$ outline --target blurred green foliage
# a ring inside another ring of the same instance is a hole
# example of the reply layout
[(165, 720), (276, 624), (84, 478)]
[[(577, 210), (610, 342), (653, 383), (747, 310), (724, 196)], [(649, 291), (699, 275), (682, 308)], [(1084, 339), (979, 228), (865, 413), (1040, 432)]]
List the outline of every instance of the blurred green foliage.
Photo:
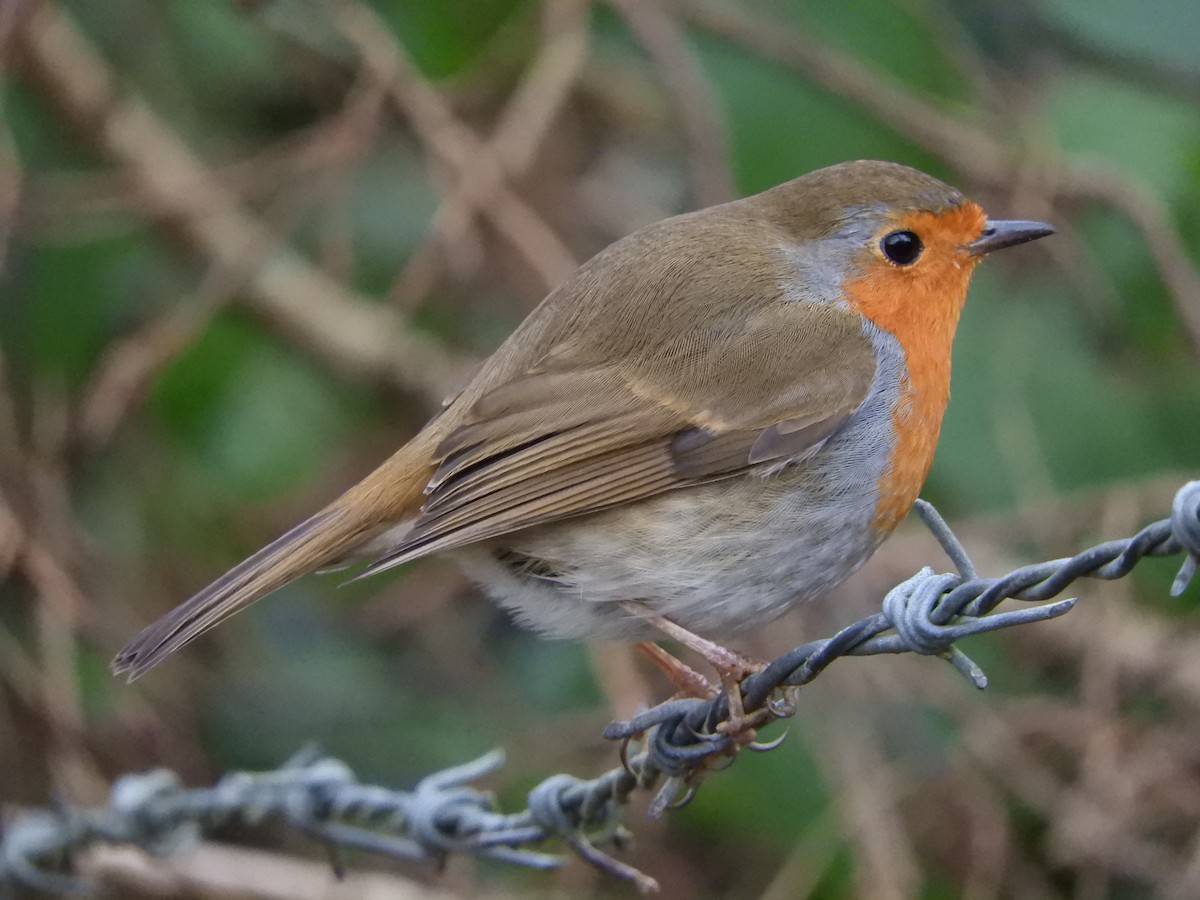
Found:
[[(74, 748), (106, 776), (161, 762), (199, 776), (234, 767), (271, 766), (312, 738), (374, 778), (401, 785), (500, 743), (514, 751), (510, 783), (531, 784), (554, 769), (588, 776), (614, 763), (597, 734), (608, 713), (583, 648), (526, 636), (442, 570), (417, 570), (337, 590), (338, 577), (307, 580), (247, 613), (133, 689), (106, 675), (107, 658), (131, 632), (370, 469), (432, 412), (432, 398), (345, 378), (235, 296), (149, 378), (107, 444), (71, 445), (70, 427), (113, 346), (197, 297), (210, 262), (151, 215), (131, 174), (15, 52), (0, 92), (4, 139), (13, 145), (21, 197), (0, 273), (0, 348), (28, 452), (66, 419), (67, 445), (58, 456), (80, 534), (62, 553), (89, 600), (74, 650), (84, 732)], [(690, 25), (685, 43), (715, 93), (738, 193), (750, 193), (843, 158), (880, 157), (916, 165), (963, 186), (998, 214), (1051, 219), (1063, 227), (1055, 246), (989, 265), (976, 277), (956, 347), (953, 397), (927, 496), (955, 517), (1056, 514), (1075, 500), (1194, 473), (1200, 439), (1200, 378), (1179, 305), (1198, 301), (1171, 289), (1136, 223), (1112, 205), (1060, 202), (1031, 185), (974, 184), (949, 155), (750, 47)], [(74, 0), (61, 6), (119, 79), (266, 224), (370, 303), (382, 303), (425, 240), (455, 177), (403, 115), (383, 102), (368, 128), (331, 124), (368, 79), (329, 5), (297, 0), (112, 0), (99, 4)], [(1162, 0), (1152, 14), (1127, 3), (1056, 0), (999, 5), (985, 0), (829, 3), (745, 0), (728, 6), (836, 50), (1036, 162), (1101, 163), (1149, 197), (1194, 263), (1200, 256), (1200, 73), (1194, 53), (1200, 3)], [(599, 4), (587, 22), (588, 59), (542, 141), (533, 169), (512, 182), (579, 260), (645, 221), (691, 207), (678, 97), (670, 97), (620, 7)], [(694, 805), (660, 825), (633, 822), (650, 848), (636, 858), (680, 896), (757, 896), (801, 841), (834, 832), (832, 856), (811, 877), (812, 897), (852, 897), (867, 865), (838, 829), (839, 792), (815, 739), (822, 721), (802, 705), (793, 741), (708, 780)], [(568, 3), (525, 0), (378, 0), (369, 6), (466, 125), (486, 137)], [(492, 226), (473, 222), (460, 243), (437, 252), (437, 277), (404, 315), (419, 332), (473, 356), (489, 351), (545, 289)], [(951, 714), (910, 696), (911, 710), (870, 706), (912, 785), (938, 781), (961, 752)], [(9, 770), (0, 782), (0, 797), (22, 797), (38, 750), (54, 741), (14, 688), (4, 687)], [(979, 643), (997, 681), (1061, 697), (1076, 684), (1049, 663), (1021, 673), (1022, 654), (997, 641)], [(1045, 867), (1047, 884), (1067, 892), (1079, 873), (1035, 848), (1044, 822), (1013, 804), (1014, 843)], [(966, 875), (923, 845), (914, 825), (920, 897), (958, 896)], [(0, 624), (35, 644), (34, 594), (17, 571), (0, 589)], [(546, 881), (487, 869), (480, 878), (539, 892)], [(1144, 598), (1162, 596), (1166, 569), (1143, 578)], [(1141, 885), (1114, 877), (1112, 896), (1140, 896)], [(1037, 552), (1033, 535), (1011, 534), (1017, 552)], [(996, 884), (994, 896), (1020, 896), (1016, 881)], [(1083, 523), (1080, 535), (1094, 538), (1102, 523)]]

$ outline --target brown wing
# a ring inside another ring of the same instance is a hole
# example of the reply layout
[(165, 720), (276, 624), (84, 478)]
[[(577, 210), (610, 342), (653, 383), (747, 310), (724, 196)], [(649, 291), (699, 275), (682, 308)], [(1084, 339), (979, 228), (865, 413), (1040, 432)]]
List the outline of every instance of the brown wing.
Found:
[(742, 319), (733, 313), (610, 365), (573, 367), (570, 351), (552, 350), (534, 371), (492, 389), (476, 400), (462, 425), (448, 435), (434, 454), (438, 468), (425, 490), (427, 500), (400, 545), (368, 569), (366, 575), (429, 553), (454, 548), (542, 523), (593, 512), (694, 483), (732, 476), (749, 468), (783, 462), (815, 450), (856, 411), (867, 395), (875, 372), (874, 354), (857, 318), (834, 307), (783, 302)]

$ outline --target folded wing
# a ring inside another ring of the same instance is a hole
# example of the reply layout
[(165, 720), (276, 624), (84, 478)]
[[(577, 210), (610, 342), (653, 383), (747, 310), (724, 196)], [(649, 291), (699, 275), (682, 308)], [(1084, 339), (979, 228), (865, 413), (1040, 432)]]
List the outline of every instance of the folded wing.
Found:
[(424, 555), (503, 535), (542, 523), (590, 513), (696, 483), (734, 476), (756, 467), (770, 467), (813, 453), (856, 412), (869, 392), (875, 371), (874, 354), (858, 320), (836, 307), (782, 302), (745, 318), (730, 314), (606, 365), (576, 364), (568, 346), (553, 349), (536, 367), (478, 397), (461, 424), (440, 443), (423, 507), (397, 545), (363, 574), (373, 573)]

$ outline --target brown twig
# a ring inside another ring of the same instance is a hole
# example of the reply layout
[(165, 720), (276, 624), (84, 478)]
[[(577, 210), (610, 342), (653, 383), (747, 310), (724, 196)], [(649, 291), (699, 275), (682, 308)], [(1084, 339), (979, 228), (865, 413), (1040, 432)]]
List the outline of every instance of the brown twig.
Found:
[[(132, 893), (142, 896), (172, 897), (235, 898), (253, 897), (263, 900), (347, 900), (370, 897), (374, 900), (454, 900), (462, 895), (430, 887), (394, 874), (355, 872), (344, 878), (328, 864), (258, 849), (242, 848), (204, 841), (187, 855), (163, 861), (134, 848), (99, 846), (88, 851), (80, 861), (80, 871), (88, 883), (123, 896)], [(472, 897), (500, 896), (472, 891)]]
[(210, 269), (193, 295), (181, 299), (164, 315), (150, 321), (133, 333), (111, 344), (107, 349), (84, 391), (75, 420), (74, 440), (91, 450), (108, 442), (131, 409), (139, 403), (163, 368), (194, 343), (214, 316), (234, 299), (244, 280), (240, 275), (225, 269)]
[[(1184, 863), (1200, 806), (1200, 791), (1190, 773), (1197, 763), (1192, 711), (1198, 701), (1194, 684), (1177, 711), (1171, 695), (1195, 654), (1196, 638), (1141, 612), (1131, 600), (1116, 592), (1080, 631), (1051, 627), (1038, 636), (1017, 636), (1017, 652), (1038, 666), (1080, 672), (1082, 699), (1015, 698), (984, 706), (964, 700), (959, 692), (935, 688), (939, 705), (951, 711), (962, 725), (965, 746), (976, 767), (1026, 805), (1042, 814), (1050, 827), (1047, 849), (1056, 865), (1069, 865), (1097, 886), (1112, 878), (1133, 878), (1158, 887), (1160, 896), (1195, 896), (1196, 880), (1179, 892), (1188, 877)], [(1165, 701), (1164, 712), (1152, 720), (1123, 715), (1123, 697), (1134, 683), (1140, 703)], [(1086, 681), (1099, 675), (1099, 684)]]
[[(72, 441), (92, 449), (107, 443), (127, 414), (139, 403), (160, 371), (195, 342), (215, 315), (235, 301), (255, 272), (285, 245), (287, 237), (309, 205), (308, 200), (320, 190), (322, 178), (305, 180), (306, 188), (292, 193), (283, 213), (271, 215), (273, 229), (262, 232), (270, 237), (269, 243), (245, 246), (239, 258), (214, 260), (194, 292), (176, 302), (165, 314), (152, 320), (133, 333), (112, 343), (105, 351), (84, 392), (75, 418)], [(336, 124), (320, 130), (330, 142), (341, 144), (343, 149), (326, 157), (327, 163), (318, 170), (328, 179), (360, 157), (378, 123), (382, 98), (372, 85), (366, 83), (350, 91), (342, 108), (332, 117)]]
[(1124, 215), (1141, 234), (1165, 287), (1170, 295), (1194, 345), (1200, 347), (1200, 275), (1185, 246), (1179, 231), (1171, 224), (1169, 214), (1161, 202), (1145, 189), (1104, 166), (1075, 164), (1060, 171), (1059, 196), (1081, 203), (1091, 202), (1110, 206)]
[[(374, 139), (381, 116), (381, 98), (372, 80), (370, 84), (357, 84), (348, 90), (342, 107), (329, 116), (235, 160), (211, 164), (209, 176), (248, 205), (256, 206), (285, 187), (294, 191), (297, 185), (321, 184), (332, 173), (348, 170), (351, 164), (360, 160)], [(128, 172), (110, 169), (102, 171), (60, 171), (31, 173), (38, 206), (29, 209), (31, 223), (37, 237), (49, 229), (52, 238), (60, 238), (59, 229), (69, 229), (66, 240), (77, 240), (80, 228), (87, 228), (95, 217), (125, 215), (139, 219), (156, 215), (155, 206), (146, 204), (144, 195), (131, 189)]]
[(11, 137), (3, 123), (3, 114), (0, 110), (0, 277), (3, 276), (10, 243), (16, 229), (18, 209), (21, 193), (21, 167)]
[(56, 788), (88, 797), (96, 786), (104, 783), (84, 747), (86, 728), (78, 673), (78, 637), (90, 607), (71, 567), (78, 555), (78, 535), (66, 498), (66, 480), (62, 450), (66, 417), (57, 413), (56, 405), (44, 400), (36, 405), (29, 447), (22, 439), (13, 403), (0, 359), (0, 464), (4, 473), (0, 485), (0, 581), (12, 578), (23, 580), (33, 591), (31, 630), (36, 649), (29, 653), (5, 635), (4, 671), (18, 693), (47, 725), (49, 745), (45, 763)]
[(544, 39), (537, 55), (526, 69), (502, 112), (489, 144), (505, 170), (515, 177), (526, 174), (536, 161), (541, 147), (579, 80), (588, 56), (588, 24), (591, 0), (545, 0), (543, 22)]
[[(130, 171), (153, 214), (209, 262), (235, 271), (244, 264), (246, 248), (269, 246), (276, 240), (269, 229), (249, 214), (139, 98), (119, 93), (113, 75), (87, 41), (51, 2), (42, 2), (19, 30), (18, 43), (32, 73), (69, 120)], [(280, 249), (248, 276), (247, 293), (238, 300), (295, 343), (336, 370), (352, 376), (387, 383), (440, 399), (456, 380), (463, 365), (428, 338), (414, 334), (394, 311), (368, 303), (288, 249)]]
[(1021, 2), (1013, 5), (1015, 19), (1023, 23), (1027, 32), (1035, 32), (1038, 40), (1063, 59), (1093, 68), (1148, 90), (1168, 95), (1194, 105), (1200, 100), (1200, 69), (1177, 66), (1152, 54), (1137, 54), (1124, 51), (1113, 43), (1094, 41), (1035, 2)]
[(673, 100), (689, 150), (688, 165), (693, 198), (698, 208), (726, 202), (736, 197), (730, 166), (728, 142), (712, 84), (689, 49), (680, 22), (657, 0), (610, 0), (611, 5), (617, 9), (647, 53), (663, 86)]
[(833, 723), (821, 733), (808, 736), (829, 774), (827, 780), (839, 799), (838, 810), (846, 836), (857, 849), (857, 892), (859, 896), (895, 900), (917, 896), (921, 881), (921, 870), (899, 808), (899, 788), (901, 780), (894, 768), (888, 765), (878, 736), (864, 720), (847, 718)]
[[(3, 110), (3, 96), (0, 92), (0, 276), (3, 276), (9, 245), (15, 231), (22, 186), (22, 173), (19, 156)], [(7, 56), (23, 7), (22, 3), (14, 2), (0, 6), (0, 89), (3, 88), (6, 74), (3, 63)]]
[(834, 50), (788, 28), (756, 19), (749, 15), (708, 0), (689, 0), (681, 6), (681, 11), (689, 20), (702, 29), (752, 51), (755, 55), (798, 73), (832, 93), (845, 98), (867, 110), (882, 123), (953, 164), (972, 179), (990, 181), (994, 173), (1009, 171), (1012, 154), (979, 126), (958, 120), (891, 83), (850, 55)]
[[(527, 69), (502, 113), (487, 146), (508, 179), (522, 178), (533, 165), (555, 119), (567, 101), (582, 71), (587, 55), (587, 25), (588, 3), (584, 0), (549, 0), (546, 9), (546, 37), (537, 56)], [(430, 291), (440, 271), (445, 249), (463, 241), (470, 224), (473, 202), (469, 186), (460, 180), (450, 185), (435, 216), (428, 236), (417, 248), (388, 293), (389, 299), (403, 310), (413, 309)], [(550, 280), (556, 273), (546, 272), (541, 276), (547, 289), (555, 285)]]
[(416, 136), (441, 165), (449, 167), (465, 201), (470, 204), (470, 213), (455, 207), (453, 225), (440, 226), (452, 231), (462, 227), (462, 216), (477, 213), (483, 216), (513, 248), (549, 289), (571, 273), (577, 265), (570, 252), (546, 222), (507, 183), (504, 166), (493, 151), (466, 125), (456, 118), (448, 102), (419, 73), (407, 55), (373, 11), (361, 4), (349, 2), (336, 6), (333, 20), (340, 33), (356, 47), (365, 68), (371, 72), (409, 121)]

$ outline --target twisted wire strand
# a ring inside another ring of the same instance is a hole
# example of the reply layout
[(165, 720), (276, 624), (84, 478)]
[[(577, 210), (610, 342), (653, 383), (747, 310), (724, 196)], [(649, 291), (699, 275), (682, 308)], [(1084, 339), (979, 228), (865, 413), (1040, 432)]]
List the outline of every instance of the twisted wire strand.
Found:
[[(840, 656), (911, 652), (942, 656), (979, 688), (987, 687), (986, 675), (953, 644), (962, 637), (1061, 616), (1074, 607), (1074, 599), (1000, 613), (992, 612), (1003, 599), (1042, 601), (1053, 597), (1081, 576), (1110, 580), (1126, 576), (1141, 559), (1187, 553), (1170, 593), (1178, 596), (1191, 580), (1200, 557), (1200, 482), (1192, 481), (1180, 488), (1174, 499), (1171, 515), (1146, 527), (1129, 539), (1109, 541), (1070, 557), (1023, 567), (998, 578), (979, 578), (966, 550), (931, 504), (918, 500), (918, 513), (960, 571), (956, 574), (936, 574), (927, 567), (892, 589), (884, 599), (882, 611), (845, 628), (832, 637), (796, 647), (741, 683), (744, 710), (772, 709), (771, 702), (783, 688), (804, 686)], [(729, 716), (728, 699), (722, 694), (707, 700), (685, 700), (659, 705), (604, 730), (606, 738), (626, 740), (648, 731), (650, 764), (665, 775), (687, 779), (703, 759), (732, 750), (732, 740), (718, 731)], [(783, 702), (778, 718), (789, 711)]]
[[(549, 777), (529, 792), (527, 809), (514, 814), (499, 813), (490, 794), (471, 785), (502, 767), (504, 754), (497, 750), (469, 763), (430, 774), (408, 792), (361, 784), (343, 762), (304, 750), (273, 772), (228, 774), (210, 788), (187, 789), (167, 769), (125, 776), (114, 784), (107, 807), (87, 811), (65, 807), (24, 813), (5, 826), (0, 844), (0, 887), (18, 885), (60, 895), (87, 889), (60, 867), (71, 852), (94, 843), (134, 844), (159, 857), (182, 852), (211, 831), (234, 822), (280, 821), (329, 844), (415, 860), (439, 860), (451, 853), (464, 853), (509, 864), (548, 870), (563, 865), (563, 857), (533, 849), (551, 839), (559, 840), (590, 864), (647, 892), (658, 889), (654, 879), (601, 850), (597, 844), (621, 846), (626, 834), (620, 822), (623, 807), (634, 790), (658, 788), (649, 810), (652, 818), (688, 801), (704, 776), (731, 760), (739, 745), (720, 728), (730, 720), (729, 700), (721, 693), (710, 699), (673, 699), (605, 728), (604, 737), (622, 742), (622, 765), (588, 781), (562, 774)], [(1069, 558), (1023, 567), (999, 578), (979, 578), (966, 551), (931, 505), (921, 503), (917, 510), (959, 571), (955, 574), (937, 574), (927, 567), (887, 593), (881, 611), (825, 639), (796, 647), (741, 683), (742, 705), (747, 714), (761, 711), (760, 722), (793, 714), (792, 694), (840, 656), (908, 652), (942, 656), (979, 687), (987, 686), (983, 672), (953, 645), (961, 637), (1056, 617), (1070, 610), (1074, 599), (1000, 613), (993, 610), (1004, 598), (1043, 602), (1081, 577), (1120, 579), (1143, 558), (1187, 554), (1170, 593), (1179, 595), (1191, 581), (1200, 559), (1200, 482), (1189, 482), (1177, 492), (1170, 517), (1151, 524), (1129, 539), (1106, 542)], [(627, 758), (627, 744), (639, 739), (641, 752)], [(779, 743), (749, 747), (768, 751)]]

